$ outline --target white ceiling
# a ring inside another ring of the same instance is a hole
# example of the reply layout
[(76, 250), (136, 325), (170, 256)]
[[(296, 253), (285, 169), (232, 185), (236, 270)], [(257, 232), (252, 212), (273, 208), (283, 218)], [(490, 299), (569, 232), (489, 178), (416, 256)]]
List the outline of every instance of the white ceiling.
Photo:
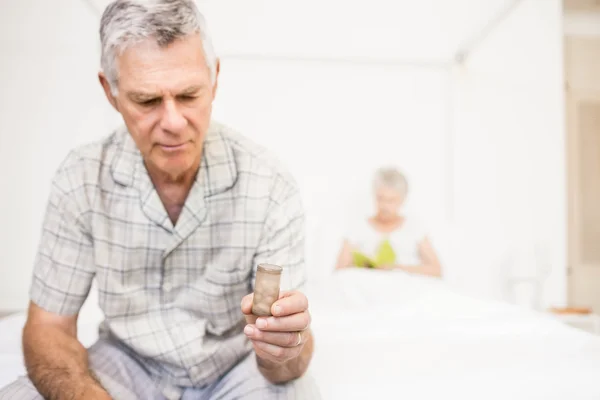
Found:
[[(433, 63), (450, 61), (462, 47), (479, 34), (485, 26), (511, 4), (513, 0), (308, 0), (300, 1), (260, 0), (197, 0), (201, 10), (206, 16), (217, 52), (223, 56), (259, 56), (369, 59)], [(109, 0), (81, 0), (94, 1), (97, 9), (102, 10)]]

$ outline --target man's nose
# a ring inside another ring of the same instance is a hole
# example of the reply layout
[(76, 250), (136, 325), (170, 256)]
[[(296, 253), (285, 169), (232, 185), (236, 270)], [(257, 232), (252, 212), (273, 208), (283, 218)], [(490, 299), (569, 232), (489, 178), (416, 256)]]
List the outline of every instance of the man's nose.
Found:
[(164, 107), (160, 125), (163, 130), (173, 133), (179, 133), (187, 126), (187, 121), (179, 110), (177, 105), (175, 101), (171, 100), (164, 101)]

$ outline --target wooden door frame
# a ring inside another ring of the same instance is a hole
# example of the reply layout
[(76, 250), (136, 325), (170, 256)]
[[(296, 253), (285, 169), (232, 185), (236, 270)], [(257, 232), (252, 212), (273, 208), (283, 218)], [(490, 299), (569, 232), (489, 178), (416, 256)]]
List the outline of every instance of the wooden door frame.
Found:
[(569, 304), (572, 304), (574, 291), (572, 275), (574, 266), (582, 264), (580, 251), (581, 236), (577, 224), (581, 220), (581, 211), (578, 205), (580, 199), (581, 183), (579, 177), (580, 170), (578, 161), (579, 137), (576, 133), (578, 128), (577, 107), (579, 103), (587, 101), (600, 103), (600, 93), (587, 92), (584, 90), (575, 90), (569, 87), (567, 82), (565, 94), (566, 145), (567, 155), (567, 169), (566, 173), (567, 179), (567, 258), (568, 262), (567, 273), (567, 299)]

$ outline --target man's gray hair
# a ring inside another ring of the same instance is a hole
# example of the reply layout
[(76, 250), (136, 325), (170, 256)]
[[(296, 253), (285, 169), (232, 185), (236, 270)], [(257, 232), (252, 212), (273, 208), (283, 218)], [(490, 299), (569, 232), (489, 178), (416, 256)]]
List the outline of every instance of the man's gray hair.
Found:
[(375, 191), (379, 187), (384, 186), (395, 190), (402, 194), (402, 196), (406, 196), (408, 192), (408, 183), (406, 177), (397, 169), (393, 167), (382, 167), (377, 170), (375, 174), (373, 183)]
[(177, 39), (198, 33), (202, 39), (204, 55), (210, 72), (212, 82), (215, 83), (217, 58), (211, 42), (205, 19), (199, 11), (193, 0), (115, 0), (107, 6), (102, 16), (100, 28), (101, 50), (101, 67), (111, 86), (112, 93), (117, 94), (118, 78), (118, 71), (117, 58), (127, 47), (144, 40), (152, 38), (161, 47), (167, 46)]

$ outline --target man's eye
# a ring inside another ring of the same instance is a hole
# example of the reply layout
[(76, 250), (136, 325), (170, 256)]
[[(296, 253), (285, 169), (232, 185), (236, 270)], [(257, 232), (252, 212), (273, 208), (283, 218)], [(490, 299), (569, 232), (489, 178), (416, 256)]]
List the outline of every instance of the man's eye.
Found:
[(194, 96), (186, 95), (181, 95), (183, 96), (179, 96), (179, 99), (186, 102), (192, 101), (196, 99), (198, 97)]
[(139, 104), (143, 106), (152, 106), (158, 104), (160, 101), (160, 99), (158, 98), (148, 100), (140, 101)]

